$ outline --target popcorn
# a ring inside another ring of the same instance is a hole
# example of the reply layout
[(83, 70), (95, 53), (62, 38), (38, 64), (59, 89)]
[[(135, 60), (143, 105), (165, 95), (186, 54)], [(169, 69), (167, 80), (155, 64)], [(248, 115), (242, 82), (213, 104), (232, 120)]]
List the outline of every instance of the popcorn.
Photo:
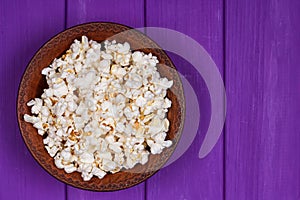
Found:
[(37, 117), (31, 116), (27, 114), (24, 115), (24, 120), (27, 122), (34, 124), (40, 121), (39, 120)]
[(147, 163), (150, 154), (159, 154), (166, 148), (172, 146), (172, 141), (166, 139), (170, 123), (166, 115), (172, 103), (166, 96), (167, 90), (172, 87), (173, 81), (166, 78), (161, 78), (156, 66), (158, 62), (157, 57), (139, 51), (131, 52), (129, 43), (126, 42), (122, 44), (115, 41), (105, 41), (101, 44), (95, 41), (89, 40), (84, 35), (80, 41), (76, 40), (61, 58), (54, 59), (50, 66), (43, 69), (42, 73), (46, 78), (48, 87), (40, 97), (31, 100), (26, 104), (31, 107), (32, 116), (25, 114), (24, 120), (32, 124), (38, 131), (39, 135), (44, 136), (43, 143), (50, 156), (54, 158), (55, 165), (67, 173), (80, 172), (84, 181), (88, 181), (94, 176), (101, 179), (108, 173), (116, 173), (123, 169), (130, 169), (139, 163), (143, 165)]
[(85, 152), (79, 156), (80, 162), (85, 163), (90, 163), (90, 164), (94, 162), (94, 157), (91, 153)]
[(77, 169), (73, 164), (69, 164), (64, 166), (64, 171), (65, 169), (66, 173), (71, 173), (76, 171)]
[(96, 176), (101, 179), (106, 175), (106, 172), (96, 167), (93, 167), (91, 173), (92, 175)]

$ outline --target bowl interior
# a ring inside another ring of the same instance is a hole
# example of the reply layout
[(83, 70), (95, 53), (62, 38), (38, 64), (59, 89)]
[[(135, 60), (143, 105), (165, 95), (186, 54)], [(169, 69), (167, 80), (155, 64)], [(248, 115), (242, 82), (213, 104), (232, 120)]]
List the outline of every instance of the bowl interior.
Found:
[[(96, 191), (112, 191), (127, 188), (137, 184), (145, 180), (162, 167), (171, 155), (175, 148), (180, 137), (184, 121), (184, 113), (185, 105), (183, 91), (181, 81), (172, 62), (163, 50), (149, 38), (143, 34), (128, 27), (119, 24), (107, 23), (89, 23), (73, 27), (62, 32), (55, 36), (39, 49), (28, 65), (20, 84), (17, 102), (17, 112), (19, 125), (22, 136), (29, 150), (38, 163), (49, 173), (57, 179), (75, 187)], [(117, 42), (129, 42), (132, 48), (141, 50), (146, 53), (151, 53), (156, 56), (160, 62), (158, 69), (162, 76), (174, 81), (173, 87), (167, 93), (168, 98), (172, 101), (172, 106), (169, 110), (168, 114), (168, 118), (170, 122), (170, 127), (167, 138), (173, 141), (173, 145), (169, 148), (164, 149), (162, 153), (158, 155), (151, 155), (147, 164), (143, 165), (136, 165), (133, 169), (106, 175), (102, 180), (94, 177), (89, 181), (83, 181), (78, 172), (68, 174), (63, 170), (56, 167), (53, 160), (49, 155), (44, 147), (41, 136), (38, 135), (37, 131), (31, 124), (24, 121), (23, 118), (24, 114), (30, 114), (30, 108), (25, 104), (33, 98), (39, 97), (47, 86), (45, 78), (41, 73), (42, 69), (46, 67), (52, 62), (54, 58), (60, 57), (68, 49), (75, 39), (80, 39), (84, 34), (90, 39), (101, 42), (116, 35), (118, 34), (116, 38)], [(143, 48), (145, 45), (152, 48)]]

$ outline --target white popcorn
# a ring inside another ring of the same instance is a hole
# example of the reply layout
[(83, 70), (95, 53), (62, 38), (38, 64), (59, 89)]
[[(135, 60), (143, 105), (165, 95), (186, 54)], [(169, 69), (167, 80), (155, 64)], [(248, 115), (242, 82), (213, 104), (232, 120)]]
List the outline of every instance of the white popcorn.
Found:
[(94, 156), (91, 154), (87, 152), (85, 152), (79, 156), (81, 162), (86, 163), (93, 163), (94, 161)]
[(52, 148), (48, 146), (45, 146), (45, 147), (52, 158), (53, 157), (54, 157), (57, 152), (58, 152), (59, 148), (56, 146), (52, 146)]
[(156, 134), (162, 131), (164, 127), (164, 125), (161, 120), (157, 117), (154, 117), (151, 121), (150, 125), (149, 126), (149, 131), (147, 131), (151, 134)]
[(57, 155), (54, 159), (54, 160), (56, 167), (60, 168), (58, 169), (63, 169), (65, 167), (62, 163), (62, 159), (58, 156)]
[(80, 41), (76, 40), (61, 58), (54, 59), (50, 66), (43, 69), (42, 73), (46, 78), (49, 88), (45, 89), (41, 97), (29, 101), (26, 105), (31, 106), (32, 116), (25, 114), (23, 119), (37, 129), (39, 135), (48, 136), (42, 140), (50, 156), (54, 158), (55, 165), (67, 173), (80, 172), (84, 181), (88, 181), (94, 176), (101, 179), (108, 173), (116, 173), (123, 169), (130, 169), (139, 163), (143, 165), (147, 163), (149, 154), (159, 154), (166, 148), (172, 146), (172, 141), (166, 139), (170, 123), (166, 115), (172, 103), (167, 97), (167, 89), (172, 88), (173, 82), (165, 78), (161, 78), (156, 66), (158, 62), (157, 58), (151, 54), (145, 54), (139, 51), (131, 52), (129, 43), (120, 44), (115, 41), (105, 41), (101, 44), (95, 41), (89, 40), (84, 35)]
[(106, 172), (96, 167), (93, 167), (92, 172), (91, 170), (91, 174), (93, 174), (95, 176), (99, 177), (101, 180), (106, 174)]
[(110, 148), (113, 152), (117, 153), (117, 154), (122, 152), (122, 150), (120, 146), (121, 145), (114, 144), (110, 144), (109, 146), (109, 150)]
[(42, 106), (41, 108), (41, 112), (42, 116), (44, 116), (48, 117), (50, 114), (49, 108), (46, 106)]
[(33, 114), (38, 114), (40, 111), (42, 106), (42, 102), (43, 103), (41, 99), (35, 98), (35, 99), (28, 102), (27, 104), (28, 106), (32, 106), (31, 111)]
[(34, 124), (38, 122), (39, 121), (38, 117), (31, 116), (27, 114), (24, 115), (24, 120), (27, 122)]
[(144, 97), (148, 100), (150, 100), (154, 99), (154, 95), (151, 91), (147, 91), (144, 93)]
[(106, 171), (111, 171), (115, 169), (116, 165), (116, 163), (109, 159), (103, 159), (102, 163), (103, 165), (103, 169)]
[(38, 134), (42, 136), (44, 135), (45, 131), (41, 129), (38, 129)]
[(62, 159), (66, 161), (70, 161), (70, 160), (72, 156), (71, 152), (66, 150), (62, 150), (64, 151), (61, 151), (61, 155)]
[(71, 102), (68, 102), (68, 107), (67, 107), (70, 112), (74, 112), (77, 108), (77, 104), (73, 101), (69, 101)]
[(126, 160), (125, 166), (123, 166), (127, 169), (133, 168), (134, 167), (136, 163), (135, 163), (129, 156)]
[(43, 126), (41, 121), (38, 122), (33, 124), (33, 128), (34, 127), (37, 129), (43, 129)]
[(169, 147), (172, 145), (172, 141), (168, 140), (167, 141), (163, 141), (163, 146), (168, 148)]
[(148, 142), (148, 146), (149, 145), (151, 149), (151, 153), (154, 154), (158, 154), (162, 152), (162, 145), (157, 143), (152, 143), (151, 146)]
[(142, 61), (143, 57), (143, 56), (142, 52), (137, 51), (132, 54), (132, 58), (135, 63), (140, 63)]
[(77, 170), (77, 166), (76, 168), (73, 164), (68, 164), (70, 165), (66, 165), (65, 164), (64, 169), (66, 172), (67, 173), (71, 173), (76, 171)]
[(67, 94), (68, 92), (68, 87), (66, 85), (64, 81), (62, 81), (62, 82), (54, 84), (53, 87), (53, 95), (57, 97), (62, 97), (62, 96)]

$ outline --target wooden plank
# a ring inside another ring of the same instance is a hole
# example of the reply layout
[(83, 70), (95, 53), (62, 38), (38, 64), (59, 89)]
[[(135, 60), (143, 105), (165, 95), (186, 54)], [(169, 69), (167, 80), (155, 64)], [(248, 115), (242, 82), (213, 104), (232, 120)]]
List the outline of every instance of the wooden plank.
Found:
[[(194, 142), (184, 155), (170, 166), (164, 168), (146, 182), (147, 186), (147, 199), (223, 199), (223, 139), (221, 138), (211, 153), (205, 159), (201, 160), (198, 157), (200, 146), (208, 127), (210, 116), (210, 101), (208, 91), (202, 78), (192, 66), (182, 59), (177, 56), (170, 54), (175, 65), (179, 70), (188, 80), (196, 91), (199, 101), (201, 115), (200, 128)], [(176, 0), (172, 1), (147, 1), (146, 8), (147, 17), (146, 22), (147, 26), (161, 27), (173, 29), (181, 32), (193, 38), (201, 44), (212, 56), (220, 70), (223, 74), (223, 7), (221, 0), (206, 1), (190, 0), (180, 1), (182, 0)], [(183, 132), (183, 137), (187, 137), (188, 132)], [(189, 101), (187, 101), (187, 106), (191, 106)], [(177, 43), (185, 44), (181, 40)]]
[[(69, 27), (77, 24), (94, 21), (100, 21), (115, 22), (124, 24), (133, 27), (144, 27), (144, 6), (143, 1), (137, 0), (128, 0), (124, 1), (112, 0), (103, 2), (95, 0), (91, 1), (77, 0), (72, 1), (68, 1), (67, 18), (67, 26)], [(83, 200), (86, 199), (88, 200), (99, 199), (103, 200), (108, 199), (116, 199), (123, 200), (130, 199), (130, 200), (134, 199), (138, 200), (140, 199), (144, 199), (144, 193), (145, 189), (144, 182), (132, 188), (124, 190), (113, 192), (106, 192), (98, 193), (87, 191), (80, 190), (72, 187), (68, 187), (67, 194), (68, 192), (68, 199), (79, 199)]]
[(144, 27), (144, 5), (143, 1), (139, 0), (125, 0), (121, 2), (117, 0), (102, 1), (92, 0), (87, 1), (83, 0), (74, 0), (76, 1), (67, 0), (67, 25), (68, 27), (83, 23), (90, 22), (114, 22), (119, 23), (133, 27)]
[(299, 24), (300, 14), (300, 2), (296, 0), (286, 1), (281, 0), (277, 1), (249, 1), (227, 0), (226, 9), (226, 80), (228, 103), (228, 112), (226, 126), (226, 199), (300, 199), (300, 129), (298, 123), (300, 108), (300, 70), (299, 66), (300, 60), (299, 54), (300, 50), (300, 28)]
[(1, 162), (0, 167), (0, 175), (1, 179), (0, 186), (0, 199), (20, 199), (25, 200), (46, 199), (64, 199), (65, 195), (64, 184), (58, 181), (45, 172), (37, 163), (30, 154), (25, 146), (20, 134), (17, 123), (16, 114), (16, 101), (19, 82), (28, 62), (41, 45), (64, 28), (64, 2), (57, 0), (45, 2), (39, 1), (13, 1), (5, 0), (0, 3), (0, 64), (0, 89), (2, 93), (0, 97), (0, 158)]

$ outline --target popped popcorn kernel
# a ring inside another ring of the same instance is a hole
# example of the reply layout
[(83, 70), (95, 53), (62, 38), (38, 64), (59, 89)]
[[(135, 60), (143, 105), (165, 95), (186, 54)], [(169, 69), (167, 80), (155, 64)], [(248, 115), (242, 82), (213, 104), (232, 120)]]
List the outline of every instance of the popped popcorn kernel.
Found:
[(114, 41), (106, 41), (99, 43), (82, 36), (81, 41), (75, 40), (70, 47), (62, 57), (54, 59), (50, 66), (43, 69), (41, 73), (45, 76), (48, 85), (41, 97), (30, 100), (27, 105), (31, 107), (32, 115), (24, 114), (24, 120), (30, 123), (38, 130), (38, 134), (42, 136), (44, 145), (50, 156), (54, 158), (55, 165), (60, 169), (64, 169), (66, 173), (79, 172), (84, 181), (88, 181), (94, 176), (101, 179), (108, 173), (116, 173), (123, 169), (131, 169), (138, 163), (143, 165), (147, 163), (150, 154), (158, 154), (172, 145), (172, 141), (166, 139), (170, 123), (166, 115), (172, 103), (166, 96), (167, 90), (172, 87), (173, 81), (161, 77), (156, 66), (159, 62), (156, 56), (138, 51), (132, 52), (129, 43), (118, 43)]

